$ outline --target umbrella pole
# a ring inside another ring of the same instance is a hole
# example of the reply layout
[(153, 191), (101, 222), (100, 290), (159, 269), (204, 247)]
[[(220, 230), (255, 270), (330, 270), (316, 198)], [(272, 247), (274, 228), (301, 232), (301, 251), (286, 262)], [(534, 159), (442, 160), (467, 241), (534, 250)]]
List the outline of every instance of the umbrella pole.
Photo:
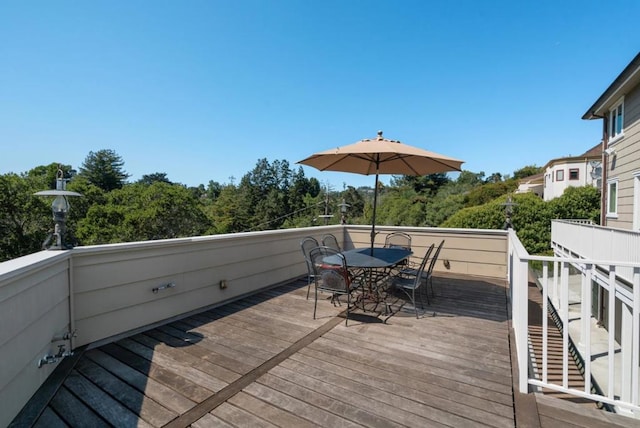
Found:
[(373, 212), (372, 221), (371, 240), (370, 251), (370, 255), (373, 256), (374, 243), (376, 234), (375, 230), (376, 218), (377, 200), (378, 186), (379, 177), (378, 172), (378, 168), (376, 168), (375, 184), (374, 191)]

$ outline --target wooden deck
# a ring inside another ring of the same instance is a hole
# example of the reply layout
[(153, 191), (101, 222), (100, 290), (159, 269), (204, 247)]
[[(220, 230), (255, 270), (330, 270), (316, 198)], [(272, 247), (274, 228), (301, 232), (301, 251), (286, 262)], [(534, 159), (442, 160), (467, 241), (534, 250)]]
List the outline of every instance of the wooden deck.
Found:
[(66, 359), (16, 420), (14, 426), (61, 427), (109, 426), (126, 427), (195, 427), (397, 427), (632, 426), (640, 426), (634, 420), (542, 396), (526, 395), (529, 405), (521, 407), (514, 398), (506, 291), (503, 284), (470, 278), (447, 278), (435, 279), (436, 297), (417, 320), (409, 304), (393, 306), (397, 312), (385, 322), (374, 314), (355, 314), (346, 327), (344, 318), (338, 316), (344, 307), (335, 307), (324, 297), (319, 303), (319, 318), (312, 320), (313, 299), (306, 300), (306, 282), (298, 281), (195, 315), (92, 349), (86, 350)]

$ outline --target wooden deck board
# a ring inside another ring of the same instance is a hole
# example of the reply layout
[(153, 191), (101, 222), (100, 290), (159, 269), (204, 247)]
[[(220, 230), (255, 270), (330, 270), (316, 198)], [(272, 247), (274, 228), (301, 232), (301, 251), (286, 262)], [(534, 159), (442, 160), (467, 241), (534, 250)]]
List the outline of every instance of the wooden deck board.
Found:
[(143, 419), (154, 426), (161, 426), (167, 423), (176, 417), (178, 414), (165, 408), (155, 401), (119, 379), (95, 363), (92, 362), (88, 359), (83, 359), (76, 365), (76, 370), (124, 406), (136, 413)]
[(190, 425), (193, 428), (235, 428), (234, 426), (210, 414), (205, 414), (199, 419)]
[[(58, 391), (51, 401), (49, 408), (65, 421), (68, 426), (75, 427), (89, 426), (98, 428), (109, 427), (106, 421), (99, 416), (88, 406), (63, 386)], [(40, 419), (35, 423), (40, 426)]]
[(495, 415), (508, 418), (513, 418), (513, 410), (510, 399), (506, 394), (502, 397), (505, 404), (488, 400), (486, 391), (481, 390), (478, 397), (438, 385), (431, 382), (421, 382), (412, 378), (402, 378), (388, 371), (366, 367), (356, 370), (350, 365), (344, 364), (339, 360), (330, 363), (320, 359), (311, 358), (301, 354), (298, 354), (281, 364), (282, 368), (298, 371), (317, 378), (332, 378), (337, 375), (344, 377), (343, 382), (353, 381), (363, 388), (385, 391), (403, 398), (419, 402), (424, 401), (428, 397), (440, 398), (457, 403), (464, 403), (464, 405), (482, 411), (487, 411)]
[(243, 408), (255, 415), (259, 415), (264, 419), (276, 425), (280, 426), (302, 428), (314, 428), (319, 426), (307, 420), (292, 414), (276, 406), (271, 405), (242, 391), (231, 398), (228, 402), (238, 407)]
[(142, 428), (149, 428), (153, 426), (147, 422), (134, 412), (133, 412), (112, 397), (98, 386), (76, 372), (72, 372), (67, 378), (64, 383), (67, 388), (93, 411), (113, 426), (136, 426)]
[[(346, 306), (334, 306), (322, 295), (318, 302), (320, 317), (312, 319), (314, 298), (306, 299), (306, 281), (298, 280), (221, 307), (202, 312), (85, 352), (38, 420), (36, 426), (127, 425), (185, 427), (275, 426), (288, 427), (399, 427), (490, 426), (506, 428), (515, 426), (512, 373), (506, 291), (501, 284), (474, 278), (452, 277), (435, 280), (436, 295), (416, 320), (414, 309), (396, 301), (397, 312), (384, 322), (373, 314), (350, 316), (348, 327), (338, 315)], [(536, 412), (541, 426), (600, 426), (610, 420), (565, 410), (555, 398), (543, 397)]]
[(43, 412), (36, 422), (34, 426), (37, 428), (66, 428), (69, 426), (48, 406)]
[(157, 401), (178, 414), (184, 413), (193, 407), (196, 403), (185, 396), (161, 383), (141, 372), (97, 349), (89, 351), (85, 354), (88, 360), (96, 363), (139, 391), (145, 394), (145, 396)]
[(241, 408), (232, 405), (228, 403), (223, 403), (214, 410), (212, 414), (234, 426), (241, 427), (270, 428), (276, 428), (276, 426), (265, 420)]
[(177, 361), (181, 361), (228, 384), (236, 380), (241, 376), (240, 374), (207, 360), (205, 360), (189, 352), (194, 346), (182, 348), (176, 348), (168, 345), (159, 340), (144, 334), (140, 334), (132, 337), (132, 339), (152, 349), (156, 354), (160, 353)]
[(173, 389), (190, 400), (197, 403), (209, 397), (213, 392), (186, 379), (174, 371), (153, 363), (115, 344), (111, 344), (101, 347), (100, 349), (149, 377)]

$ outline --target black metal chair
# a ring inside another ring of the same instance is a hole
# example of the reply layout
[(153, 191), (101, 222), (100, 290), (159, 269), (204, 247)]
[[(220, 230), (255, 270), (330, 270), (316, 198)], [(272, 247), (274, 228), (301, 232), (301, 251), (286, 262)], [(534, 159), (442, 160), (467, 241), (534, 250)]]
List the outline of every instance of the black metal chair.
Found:
[[(426, 279), (431, 289), (432, 295), (435, 299), (435, 295), (433, 287), (433, 271), (438, 258), (445, 241), (444, 238), (437, 248), (430, 262), (428, 269), (426, 273)], [(427, 294), (428, 299), (428, 293)]]
[(336, 237), (332, 234), (325, 234), (322, 238), (322, 245), (333, 249), (339, 252), (341, 252), (342, 251)]
[(319, 245), (318, 241), (314, 238), (309, 236), (302, 239), (301, 243), (300, 243), (303, 255), (307, 266), (308, 276), (307, 281), (308, 279), (307, 299), (309, 298), (310, 288), (314, 278), (313, 279), (314, 274), (313, 267), (311, 263), (311, 259), (309, 258), (309, 254), (312, 249), (318, 247)]
[(386, 235), (384, 247), (389, 248), (397, 247), (406, 249), (411, 250), (411, 237), (409, 234), (402, 232), (393, 232)]
[[(422, 296), (422, 289), (427, 287), (428, 281), (425, 269), (430, 256), (434, 248), (433, 243), (426, 252), (420, 264), (418, 269), (403, 269), (396, 275), (392, 277), (390, 285), (393, 289), (402, 290), (410, 300), (415, 310), (416, 318), (419, 317), (418, 312), (417, 301), (419, 298), (421, 307), (424, 309), (424, 304)], [(427, 301), (429, 304), (428, 294), (427, 292)], [(417, 294), (418, 299), (415, 298)]]
[[(340, 303), (339, 296), (347, 296), (346, 316), (345, 325), (347, 325), (349, 314), (352, 304), (351, 300), (352, 294), (358, 287), (353, 283), (343, 254), (330, 247), (322, 246), (310, 250), (310, 258), (313, 269), (315, 286), (314, 313), (314, 320), (316, 318), (318, 295), (319, 291), (331, 293), (331, 302), (335, 305)], [(328, 257), (332, 258), (331, 263), (327, 263)]]
[[(384, 247), (387, 248), (401, 248), (411, 250), (411, 241), (412, 239), (410, 235), (404, 232), (393, 232), (386, 235)], [(390, 274), (395, 270), (404, 268), (408, 267), (412, 265), (409, 257), (398, 264), (390, 270)]]

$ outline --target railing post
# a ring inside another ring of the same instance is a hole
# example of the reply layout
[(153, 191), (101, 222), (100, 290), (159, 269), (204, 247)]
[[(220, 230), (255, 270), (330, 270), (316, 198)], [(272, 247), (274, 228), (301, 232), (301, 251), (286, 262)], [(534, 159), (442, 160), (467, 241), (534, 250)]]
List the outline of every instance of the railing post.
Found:
[(560, 315), (563, 327), (563, 353), (562, 376), (562, 385), (564, 388), (568, 388), (568, 367), (569, 355), (568, 351), (569, 345), (569, 306), (568, 302), (569, 298), (569, 263), (563, 261), (561, 264), (561, 288)]
[(528, 332), (528, 262), (519, 258), (515, 261), (514, 290), (517, 294), (514, 297), (518, 309), (517, 314), (514, 310), (514, 319), (518, 320), (517, 325), (516, 344), (518, 352), (519, 382), (519, 389), (521, 393), (528, 393), (529, 363)]
[(622, 401), (631, 402), (632, 390), (631, 392), (632, 378), (632, 359), (633, 351), (632, 347), (634, 342), (633, 337), (633, 332), (638, 330), (633, 328), (633, 308), (623, 303), (621, 311), (621, 341), (620, 345), (621, 351), (621, 390), (620, 397)]
[[(543, 383), (548, 383), (548, 315), (549, 311), (548, 307), (549, 301), (549, 292), (548, 269), (548, 261), (543, 261), (543, 285), (542, 316), (542, 361), (543, 359), (542, 368), (542, 379)], [(554, 261), (554, 267), (556, 264)]]
[(639, 403), (639, 392), (638, 390), (640, 386), (639, 381), (640, 349), (640, 267), (633, 267), (633, 307), (632, 320), (633, 324), (632, 343), (632, 363), (631, 390), (632, 388), (631, 400), (632, 404), (637, 406)]
[(612, 357), (615, 355), (615, 346), (616, 300), (615, 294), (616, 276), (615, 265), (611, 265), (609, 268), (608, 295), (608, 313), (607, 317), (608, 341), (608, 388), (607, 397), (614, 398), (615, 374), (615, 358)]
[(581, 275), (581, 295), (581, 324), (580, 343), (583, 347), (582, 354), (584, 357), (584, 380), (585, 378), (584, 392), (588, 394), (591, 392), (591, 312), (591, 289), (593, 264), (587, 264), (585, 267), (585, 274)]
[(552, 300), (553, 304), (558, 308), (559, 308), (558, 282), (558, 262), (554, 260), (553, 265), (553, 281)]

